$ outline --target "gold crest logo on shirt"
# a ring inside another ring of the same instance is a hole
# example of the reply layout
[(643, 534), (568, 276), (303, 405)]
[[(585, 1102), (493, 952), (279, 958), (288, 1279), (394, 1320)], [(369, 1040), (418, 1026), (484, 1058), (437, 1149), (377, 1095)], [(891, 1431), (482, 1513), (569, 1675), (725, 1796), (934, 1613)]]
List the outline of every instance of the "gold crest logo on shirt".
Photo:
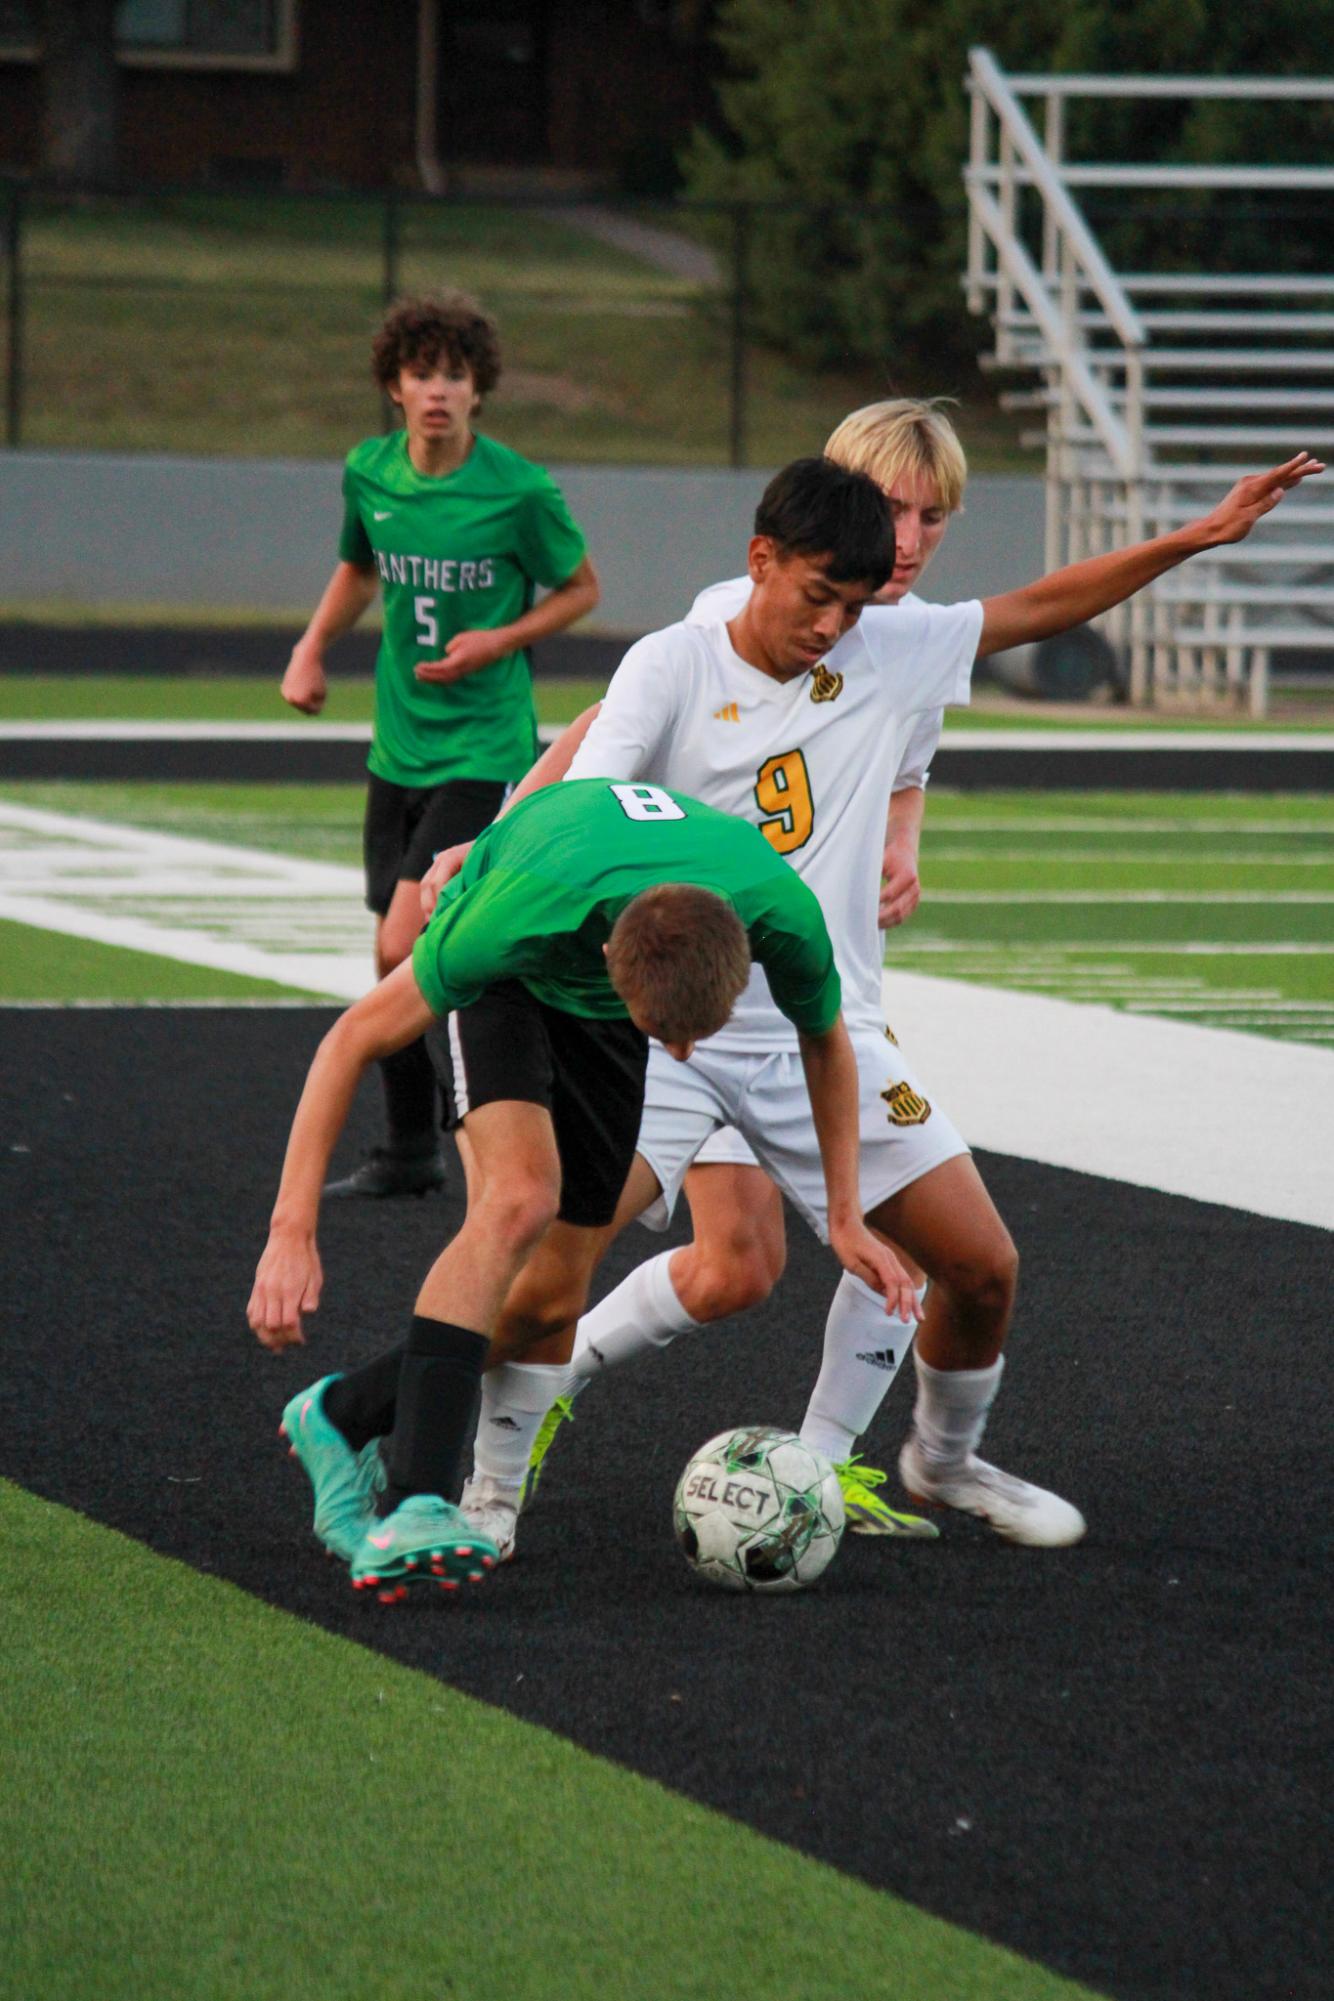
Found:
[(819, 662), (812, 671), (810, 697), (813, 702), (823, 702), (836, 700), (843, 690), (844, 677), (841, 672), (831, 673), (824, 662)]
[(889, 1087), (880, 1094), (887, 1104), (889, 1118), (892, 1123), (902, 1127), (924, 1124), (930, 1116), (931, 1108), (928, 1101), (904, 1080)]
[(884, 1033), (886, 1037), (893, 1046), (898, 1047), (898, 1038), (890, 1026), (886, 1023), (884, 1026)]

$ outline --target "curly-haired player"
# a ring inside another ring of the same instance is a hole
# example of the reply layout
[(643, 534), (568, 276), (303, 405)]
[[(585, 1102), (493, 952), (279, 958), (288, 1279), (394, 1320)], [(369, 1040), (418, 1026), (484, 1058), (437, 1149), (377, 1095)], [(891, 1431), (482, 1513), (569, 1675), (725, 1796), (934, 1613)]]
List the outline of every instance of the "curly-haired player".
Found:
[[(583, 536), (547, 472), (473, 428), (483, 398), (500, 380), (501, 358), (496, 324), (468, 296), (452, 293), (398, 301), (388, 312), (372, 343), (372, 375), (403, 415), (403, 428), (355, 445), (345, 464), (339, 562), (283, 677), (282, 698), (307, 714), (319, 714), (326, 700), (325, 652), (383, 591), (384, 631), (376, 662), (375, 716), (364, 827), (366, 902), (377, 918), (375, 965), (381, 978), (408, 957), (420, 926), (418, 883), (435, 852), (476, 834), (493, 819), (509, 785), (530, 767), (537, 743), (527, 648), (591, 611), (600, 594)], [(418, 1042), (382, 1062), (388, 1137), (353, 1174), (329, 1186), (331, 1195), (380, 1197), (423, 1192), (442, 1183), (432, 1066)]]

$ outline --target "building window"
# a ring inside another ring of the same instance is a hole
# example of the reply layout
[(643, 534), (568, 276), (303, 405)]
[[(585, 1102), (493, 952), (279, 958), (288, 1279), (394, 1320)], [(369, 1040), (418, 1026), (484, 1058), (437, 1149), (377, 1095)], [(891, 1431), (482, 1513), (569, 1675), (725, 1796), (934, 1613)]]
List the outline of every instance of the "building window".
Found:
[[(120, 0), (116, 15), (117, 56), (123, 65), (133, 67), (292, 69), (296, 63), (296, 0)], [(0, 0), (0, 58), (36, 60), (41, 44), (38, 0)]]

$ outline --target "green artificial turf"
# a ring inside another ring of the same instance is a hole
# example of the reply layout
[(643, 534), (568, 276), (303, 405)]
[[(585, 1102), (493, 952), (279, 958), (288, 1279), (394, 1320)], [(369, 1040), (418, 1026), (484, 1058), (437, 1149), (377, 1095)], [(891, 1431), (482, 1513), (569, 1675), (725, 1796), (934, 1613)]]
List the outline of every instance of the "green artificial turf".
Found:
[[(335, 664), (330, 674), (330, 694), (321, 718), (305, 718), (282, 701), (278, 689), (284, 662), (276, 659), (272, 680), (259, 676), (98, 676), (6, 674), (0, 681), (0, 722), (134, 721), (247, 722), (302, 724), (317, 732), (324, 724), (370, 724), (374, 684), (369, 677), (339, 677)], [(535, 682), (535, 704), (540, 722), (567, 722), (605, 693), (605, 683), (589, 679), (548, 677)]]
[[(5, 1782), (0, 1797), (9, 1917), (0, 1990), (40, 2001), (477, 2001), (603, 2001), (611, 1993), (708, 2001), (734, 1986), (768, 2001), (826, 2001), (845, 1992), (880, 2001), (1076, 2001), (1088, 1991), (427, 1677), (404, 1669), (3, 1482), (0, 1487)], [(469, 1618), (489, 1611), (439, 1607), (442, 1654)]]
[[(319, 719), (303, 718), (283, 703), (277, 689), (285, 661), (275, 657), (273, 678), (251, 675), (43, 675), (9, 671), (0, 681), (0, 722), (100, 720), (222, 722), (370, 723), (374, 685), (368, 676), (339, 676), (335, 655), (326, 710)], [(1287, 715), (1256, 722), (1244, 716), (1187, 717), (1101, 705), (1067, 706), (1055, 713), (1047, 706), (982, 691), (973, 707), (947, 711), (944, 732), (1038, 730), (1055, 734), (1072, 730), (1133, 729), (1149, 733), (1184, 730), (1197, 734), (1244, 731), (1320, 733), (1334, 727), (1334, 712), (1327, 698), (1311, 718)], [(535, 705), (541, 723), (568, 722), (605, 693), (605, 683), (596, 679), (539, 675), (534, 682)], [(90, 630), (89, 655), (95, 654), (95, 639)]]
[(47, 1001), (57, 1002), (168, 1003), (210, 1001), (271, 1003), (286, 998), (318, 998), (278, 984), (124, 948), (110, 946), (0, 918), (0, 1003)]
[[(889, 969), (971, 980), (1329, 1046), (1334, 1042), (1334, 802), (1329, 794), (955, 793), (931, 787), (922, 852), (923, 899), (915, 917), (888, 940)], [(0, 789), (1, 800), (360, 868), (361, 786), (51, 783), (13, 782)], [(120, 996), (122, 989), (89, 980), (63, 947), (34, 946), (43, 970), (40, 980), (0, 965), (0, 995), (53, 999)], [(258, 984), (181, 968), (182, 998), (262, 991)], [(143, 961), (142, 997), (163, 998), (167, 962)], [(131, 998), (138, 954), (113, 952), (106, 960), (121, 969)]]

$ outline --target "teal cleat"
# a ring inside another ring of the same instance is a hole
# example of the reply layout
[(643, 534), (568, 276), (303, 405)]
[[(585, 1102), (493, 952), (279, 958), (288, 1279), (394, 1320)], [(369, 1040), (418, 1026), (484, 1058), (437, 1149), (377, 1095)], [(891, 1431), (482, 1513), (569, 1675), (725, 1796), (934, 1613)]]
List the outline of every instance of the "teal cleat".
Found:
[(888, 1479), (885, 1471), (862, 1463), (858, 1454), (834, 1466), (843, 1497), (848, 1531), (855, 1534), (930, 1539), (937, 1539), (940, 1531), (933, 1523), (919, 1516), (891, 1509), (875, 1491)]
[(299, 1461), (313, 1486), (315, 1498), (314, 1532), (331, 1554), (350, 1562), (368, 1528), (374, 1526), (376, 1497), (386, 1482), (377, 1440), (357, 1453), (323, 1412), (324, 1391), (337, 1377), (330, 1374), (293, 1397), (284, 1409), (279, 1433), (288, 1443), (290, 1454)]
[(382, 1603), (389, 1604), (406, 1597), (409, 1584), (433, 1584), (447, 1592), (456, 1591), (463, 1582), (479, 1582), (501, 1560), (495, 1543), (477, 1531), (459, 1509), (435, 1495), (410, 1495), (391, 1515), (373, 1523), (364, 1536), (351, 1562), (352, 1585), (357, 1591), (374, 1590)]

